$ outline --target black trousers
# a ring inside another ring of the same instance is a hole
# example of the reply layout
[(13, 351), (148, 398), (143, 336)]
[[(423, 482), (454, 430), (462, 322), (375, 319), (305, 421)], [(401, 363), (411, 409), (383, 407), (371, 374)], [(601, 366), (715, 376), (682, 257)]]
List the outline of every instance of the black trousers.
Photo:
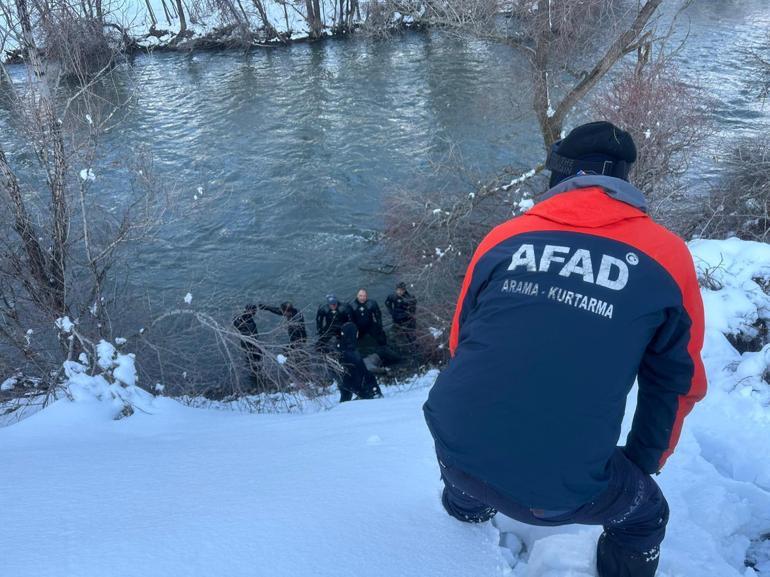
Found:
[(664, 537), (669, 513), (668, 505), (656, 482), (643, 472), (618, 449), (609, 463), (611, 476), (607, 489), (593, 500), (573, 510), (555, 511), (532, 509), (514, 502), (487, 484), (455, 468), (446, 466), (439, 457), (439, 462), (446, 489), (445, 507), (450, 514), (459, 518), (475, 515), (491, 507), (520, 522), (533, 525), (554, 526), (569, 524), (602, 525), (604, 529), (597, 548), (597, 565), (599, 577), (652, 577), (657, 569), (660, 545)]

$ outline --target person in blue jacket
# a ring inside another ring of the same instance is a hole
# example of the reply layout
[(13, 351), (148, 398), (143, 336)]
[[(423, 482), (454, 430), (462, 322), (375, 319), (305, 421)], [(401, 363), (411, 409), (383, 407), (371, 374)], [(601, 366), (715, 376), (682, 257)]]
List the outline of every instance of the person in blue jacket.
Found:
[[(470, 262), (459, 295), (450, 336), (451, 359), (438, 378), (423, 409), (434, 440), (444, 487), (442, 501), (447, 513), (464, 522), (482, 522), (499, 512), (532, 525), (592, 524), (604, 526), (596, 551), (599, 577), (650, 577), (655, 574), (669, 513), (667, 502), (652, 476), (659, 472), (677, 444), (684, 418), (707, 389), (700, 353), (703, 341), (703, 309), (693, 261), (684, 242), (648, 216), (644, 195), (627, 181), (637, 151), (630, 134), (605, 121), (579, 126), (552, 147), (547, 163), (551, 187), (530, 211), (494, 228), (480, 244)], [(633, 424), (623, 446), (618, 446), (627, 397), (637, 379), (638, 387)]]

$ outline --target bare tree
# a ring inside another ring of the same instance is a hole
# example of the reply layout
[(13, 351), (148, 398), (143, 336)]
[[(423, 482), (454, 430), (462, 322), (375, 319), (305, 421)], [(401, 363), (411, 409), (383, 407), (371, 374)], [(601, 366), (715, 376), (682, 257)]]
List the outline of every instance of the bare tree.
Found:
[(313, 39), (317, 39), (321, 37), (323, 33), (323, 21), (321, 13), (320, 4), (319, 0), (305, 0), (305, 16), (310, 28), (310, 37)]
[[(578, 53), (581, 46), (571, 45), (570, 36), (582, 40), (580, 34), (574, 34), (574, 29), (583, 20), (576, 17), (576, 12), (582, 11), (581, 2), (538, 0), (536, 12), (532, 21), (535, 43), (531, 58), (533, 67), (534, 99), (534, 108), (546, 148), (561, 138), (567, 117), (588, 94), (625, 55), (636, 52), (639, 47), (649, 42), (653, 33), (645, 29), (663, 0), (648, 0), (641, 4), (635, 4), (625, 13), (615, 15), (609, 10), (596, 15), (596, 21), (606, 23), (613, 32), (611, 42), (582, 70), (574, 71), (567, 57), (571, 54)], [(564, 75), (577, 76), (562, 92), (564, 96), (558, 97), (554, 84), (561, 84)], [(596, 11), (606, 8), (608, 4), (595, 1), (592, 5)], [(629, 25), (622, 26), (629, 19)]]
[(386, 215), (386, 227), (384, 235), (387, 250), (398, 264), (399, 276), (413, 283), (420, 300), (418, 324), (424, 346), (436, 348), (448, 339), (449, 327), (458, 290), (467, 265), (477, 245), (494, 223), (502, 222), (518, 214), (530, 206), (530, 199), (539, 189), (540, 181), (537, 176), (542, 166), (519, 175), (506, 172), (482, 185), (478, 173), (464, 169), (466, 163), (456, 147), (450, 145), (447, 157), (433, 167), (435, 179), (448, 171), (460, 177), (467, 187), (465, 191), (434, 190), (419, 196), (410, 191), (402, 191), (392, 196)]
[(699, 236), (710, 238), (725, 238), (731, 236), (737, 236), (744, 239), (765, 242), (770, 241), (770, 141), (763, 135), (739, 141), (723, 160), (724, 165), (723, 176), (709, 197), (698, 224), (693, 227), (693, 232)]
[[(129, 335), (130, 340), (137, 343), (140, 361), (139, 369), (146, 378), (159, 378), (166, 393), (193, 399), (203, 397), (214, 400), (231, 399), (243, 399), (247, 409), (256, 411), (301, 410), (304, 401), (326, 395), (329, 386), (340, 376), (342, 369), (335, 354), (319, 354), (309, 342), (283, 343), (281, 336), (286, 334), (286, 321), (256, 337), (239, 333), (231, 323), (226, 324), (195, 306), (163, 310), (135, 335)], [(202, 347), (208, 351), (206, 366), (201, 366), (198, 352)]]
[[(586, 103), (586, 97), (627, 54), (638, 54), (665, 38), (671, 29), (658, 36), (655, 32), (652, 20), (663, 0), (648, 0), (644, 2), (612, 2), (608, 0), (539, 0), (535, 2), (513, 2), (504, 25), (494, 19), (498, 5), (447, 0), (427, 7), (415, 6), (422, 18), (431, 23), (509, 44), (527, 56), (531, 72), (532, 108), (546, 150), (563, 135), (567, 118)], [(389, 249), (396, 254), (404, 276), (416, 283), (418, 293), (427, 296), (425, 310), (432, 311), (438, 328), (447, 329), (462, 276), (474, 249), (492, 226), (522, 212), (531, 206), (533, 196), (542, 191), (545, 182), (539, 175), (544, 167), (540, 165), (519, 174), (509, 172), (481, 185), (478, 178), (468, 178), (467, 190), (454, 192), (436, 191), (418, 199), (409, 194), (397, 195), (389, 217), (386, 233)], [(450, 165), (463, 166), (461, 157), (449, 160)], [(672, 150), (670, 154), (672, 164), (677, 152)], [(637, 76), (636, 81), (644, 83), (644, 77)], [(654, 78), (650, 68), (646, 78)], [(681, 105), (681, 99), (670, 106)]]
[[(57, 384), (62, 361), (77, 358), (84, 342), (109, 336), (111, 325), (107, 308), (114, 297), (107, 293), (108, 275), (122, 246), (145, 236), (157, 223), (163, 212), (163, 199), (145, 172), (139, 171), (127, 179), (133, 194), (123, 213), (103, 207), (92, 192), (99, 169), (96, 152), (101, 134), (111, 125), (115, 112), (125, 102), (108, 102), (100, 92), (108, 81), (108, 66), (94, 74), (87, 62), (75, 57), (66, 75), (76, 75), (75, 88), (62, 86), (63, 69), (44, 58), (36, 42), (27, 0), (17, 0), (18, 28), (14, 32), (28, 65), (27, 81), (17, 92), (9, 86), (11, 102), (23, 140), (22, 147), (34, 152), (35, 165), (16, 163), (0, 148), (0, 195), (4, 217), (0, 222), (0, 347), (8, 358), (14, 358), (24, 373), (36, 377), (49, 387)], [(53, 329), (64, 318), (76, 319), (84, 338), (75, 338), (75, 332), (64, 334)]]
[(537, 0), (532, 2), (516, 1), (507, 4), (508, 11), (504, 25), (498, 24), (501, 2), (487, 0), (444, 0), (404, 3), (402, 10), (412, 10), (412, 15), (430, 25), (439, 26), (509, 44), (526, 56), (530, 64), (532, 82), (533, 108), (546, 150), (561, 137), (568, 117), (585, 98), (623, 57), (657, 40), (653, 25), (655, 16), (664, 0), (646, 0), (642, 2), (618, 2), (611, 0)]
[(630, 180), (646, 195), (650, 213), (665, 220), (675, 219), (680, 210), (685, 191), (683, 178), (689, 167), (693, 155), (712, 132), (708, 117), (709, 103), (707, 96), (696, 86), (690, 85), (681, 80), (674, 62), (663, 53), (650, 62), (647, 50), (642, 50), (635, 65), (627, 65), (600, 91), (591, 99), (590, 106), (594, 117), (608, 120), (630, 132), (637, 146), (637, 159), (630, 174)]

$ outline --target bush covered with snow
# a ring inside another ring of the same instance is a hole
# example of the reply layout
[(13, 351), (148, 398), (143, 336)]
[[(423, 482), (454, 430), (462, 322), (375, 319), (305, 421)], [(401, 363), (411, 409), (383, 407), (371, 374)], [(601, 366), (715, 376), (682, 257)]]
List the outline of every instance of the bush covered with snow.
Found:
[(701, 291), (704, 303), (706, 320), (706, 340), (703, 358), (720, 367), (718, 374), (725, 377), (726, 386), (730, 389), (740, 388), (746, 394), (756, 394), (765, 402), (770, 403), (770, 346), (768, 342), (768, 328), (770, 324), (770, 244), (732, 239), (722, 241), (712, 240), (695, 240), (689, 244), (695, 262), (702, 287)]
[(147, 411), (152, 404), (153, 396), (137, 386), (137, 374), (135, 364), (135, 355), (119, 353), (111, 343), (103, 340), (96, 345), (96, 367), (99, 372), (90, 369), (84, 362), (67, 361), (63, 364), (66, 379), (65, 386), (69, 398), (77, 402), (97, 402), (106, 404), (109, 408), (112, 418), (118, 419), (133, 414), (135, 409)]
[(715, 329), (726, 335), (740, 338), (745, 341), (752, 341), (762, 336), (770, 319), (770, 245), (764, 243), (747, 241), (732, 238), (727, 240), (695, 240), (689, 245), (698, 271), (707, 318), (707, 327)]

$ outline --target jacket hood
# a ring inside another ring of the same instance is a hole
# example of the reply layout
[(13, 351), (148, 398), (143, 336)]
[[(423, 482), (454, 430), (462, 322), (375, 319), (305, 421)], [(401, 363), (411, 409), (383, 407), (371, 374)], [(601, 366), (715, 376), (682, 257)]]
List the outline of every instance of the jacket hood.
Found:
[[(539, 202), (525, 214), (538, 216), (559, 223), (591, 228), (596, 228), (632, 218), (648, 218), (646, 201), (641, 191), (626, 181), (613, 177), (598, 175), (582, 175), (565, 180), (549, 190), (541, 196)], [(609, 198), (617, 202), (608, 202)]]

